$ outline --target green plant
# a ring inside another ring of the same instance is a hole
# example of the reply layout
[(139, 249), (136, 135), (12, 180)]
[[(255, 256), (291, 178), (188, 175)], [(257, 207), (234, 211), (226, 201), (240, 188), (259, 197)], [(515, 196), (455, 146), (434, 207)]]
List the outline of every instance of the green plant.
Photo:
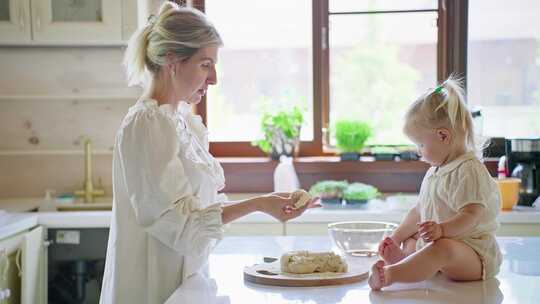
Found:
[(321, 198), (341, 198), (345, 189), (347, 188), (349, 182), (345, 181), (326, 180), (324, 181), (320, 181), (311, 186), (309, 193), (314, 196), (317, 196)]
[(349, 200), (367, 200), (375, 198), (379, 195), (378, 189), (371, 185), (360, 183), (350, 183), (344, 191), (343, 195), (344, 199)]
[(303, 112), (299, 107), (295, 106), (290, 110), (281, 110), (274, 113), (267, 112), (263, 113), (261, 124), (261, 129), (264, 135), (263, 139), (256, 140), (252, 142), (252, 145), (260, 148), (265, 153), (279, 156), (280, 154), (292, 155), (296, 145), (298, 144), (301, 127), (304, 122)]
[(337, 148), (343, 153), (358, 153), (363, 147), (366, 141), (372, 134), (372, 129), (369, 124), (361, 121), (349, 120), (338, 120), (335, 125), (335, 137), (337, 144)]

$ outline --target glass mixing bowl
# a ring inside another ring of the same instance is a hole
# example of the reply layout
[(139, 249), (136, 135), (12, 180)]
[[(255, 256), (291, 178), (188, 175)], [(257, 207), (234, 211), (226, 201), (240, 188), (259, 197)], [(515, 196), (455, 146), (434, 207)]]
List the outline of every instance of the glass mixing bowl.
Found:
[(378, 246), (381, 240), (388, 236), (397, 228), (397, 224), (388, 222), (362, 221), (351, 221), (349, 222), (342, 222), (332, 223), (328, 225), (329, 234), (336, 245), (343, 253), (355, 256), (372, 256), (377, 254)]

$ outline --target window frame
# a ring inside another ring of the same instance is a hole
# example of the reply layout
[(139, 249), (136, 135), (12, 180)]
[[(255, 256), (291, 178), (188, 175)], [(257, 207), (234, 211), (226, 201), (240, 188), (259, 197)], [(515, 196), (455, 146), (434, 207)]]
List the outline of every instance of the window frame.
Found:
[[(328, 31), (329, 19), (329, 0), (312, 0), (313, 62), (313, 141), (301, 141), (299, 156), (324, 156), (335, 155), (335, 149), (329, 147), (329, 135), (328, 131), (330, 98), (329, 77), (329, 35)], [(468, 0), (455, 1), (451, 0), (438, 0), (438, 18), (437, 23), (438, 27), (437, 50), (437, 81), (447, 78), (452, 73), (456, 74), (463, 78), (466, 86), (467, 40)], [(210, 142), (210, 152), (217, 157), (261, 157), (267, 155), (249, 142), (235, 142)], [(202, 118), (204, 123), (207, 124), (207, 112), (206, 95), (196, 107), (196, 111)], [(193, 0), (191, 5), (205, 12), (205, 0)]]

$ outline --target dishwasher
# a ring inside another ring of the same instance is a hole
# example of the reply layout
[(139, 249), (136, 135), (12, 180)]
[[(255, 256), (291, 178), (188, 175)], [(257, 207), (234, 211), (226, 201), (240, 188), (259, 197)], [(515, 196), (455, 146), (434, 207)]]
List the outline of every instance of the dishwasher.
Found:
[(57, 229), (48, 229), (47, 234), (49, 242), (48, 254), (48, 303), (53, 304), (89, 304), (98, 303), (100, 294), (104, 270), (109, 230), (108, 228), (88, 228), (80, 229), (59, 228)]

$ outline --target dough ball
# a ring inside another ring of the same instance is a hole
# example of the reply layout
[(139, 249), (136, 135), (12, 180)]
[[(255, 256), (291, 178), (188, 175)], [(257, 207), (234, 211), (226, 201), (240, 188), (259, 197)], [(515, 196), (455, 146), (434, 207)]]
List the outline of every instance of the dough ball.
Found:
[(348, 268), (347, 264), (342, 257), (332, 252), (320, 252), (298, 251), (292, 251), (283, 254), (280, 261), (281, 263), (281, 271), (284, 272), (298, 274), (306, 274), (328, 272), (347, 272)]
[(302, 189), (301, 189), (294, 191), (291, 196), (291, 198), (295, 200), (294, 207), (294, 209), (299, 209), (303, 207), (311, 201), (312, 197), (308, 192)]

